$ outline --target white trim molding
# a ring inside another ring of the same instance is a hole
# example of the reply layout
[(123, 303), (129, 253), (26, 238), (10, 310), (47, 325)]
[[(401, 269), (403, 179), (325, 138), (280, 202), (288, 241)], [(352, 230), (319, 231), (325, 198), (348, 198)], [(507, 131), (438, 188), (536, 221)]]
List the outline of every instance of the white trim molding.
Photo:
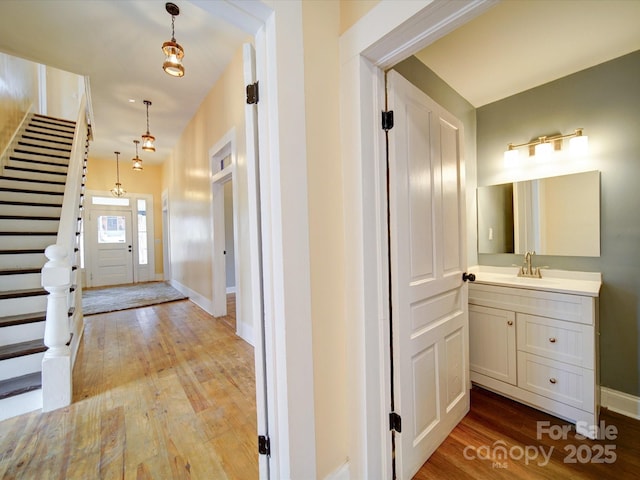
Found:
[(349, 461), (345, 461), (342, 465), (332, 472), (326, 476), (324, 480), (350, 480)]
[(607, 408), (609, 410), (635, 419), (640, 421), (640, 397), (635, 396), (622, 392), (610, 389), (606, 387), (601, 387), (601, 407)]
[(189, 300), (196, 304), (206, 312), (213, 316), (213, 306), (211, 300), (196, 292), (182, 284), (174, 279), (169, 280), (169, 282), (174, 288), (184, 295), (189, 297)]

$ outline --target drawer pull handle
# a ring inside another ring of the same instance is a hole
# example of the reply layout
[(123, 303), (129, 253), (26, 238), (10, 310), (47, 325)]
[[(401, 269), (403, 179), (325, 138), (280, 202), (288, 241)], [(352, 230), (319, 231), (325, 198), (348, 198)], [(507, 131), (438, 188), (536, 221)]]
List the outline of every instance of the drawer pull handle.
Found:
[(549, 337), (549, 342), (552, 343), (556, 343), (556, 339), (555, 337), (551, 337), (550, 339)]
[(550, 383), (554, 384), (558, 383), (557, 382), (556, 378), (551, 378), (549, 379)]
[(512, 326), (513, 325), (513, 321), (510, 320), (507, 322), (508, 326)]

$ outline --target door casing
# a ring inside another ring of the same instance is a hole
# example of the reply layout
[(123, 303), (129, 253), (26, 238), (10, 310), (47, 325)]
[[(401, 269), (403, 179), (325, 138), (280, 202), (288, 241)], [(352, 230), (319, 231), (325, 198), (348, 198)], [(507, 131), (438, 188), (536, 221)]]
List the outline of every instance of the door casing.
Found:
[(384, 70), (417, 52), (495, 5), (496, 0), (401, 2), (383, 0), (340, 38), (342, 155), (343, 163), (345, 222), (350, 234), (346, 236), (346, 282), (350, 286), (346, 309), (348, 348), (348, 395), (352, 434), (349, 440), (350, 474), (352, 478), (382, 479), (391, 477), (391, 437), (388, 433), (388, 419), (390, 400), (390, 369), (388, 324), (389, 320), (388, 249), (386, 211), (387, 205), (385, 151), (385, 139), (381, 124), (380, 114), (385, 108)]

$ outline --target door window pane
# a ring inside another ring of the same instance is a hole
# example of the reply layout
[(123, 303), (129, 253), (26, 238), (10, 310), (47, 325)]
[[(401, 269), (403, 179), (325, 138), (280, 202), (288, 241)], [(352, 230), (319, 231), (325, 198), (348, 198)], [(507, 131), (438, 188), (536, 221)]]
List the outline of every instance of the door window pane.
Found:
[(126, 225), (124, 216), (108, 215), (98, 217), (98, 243), (125, 243), (126, 237)]
[(137, 199), (138, 239), (138, 261), (139, 265), (147, 265), (148, 261), (147, 228), (147, 217), (146, 200), (142, 199)]

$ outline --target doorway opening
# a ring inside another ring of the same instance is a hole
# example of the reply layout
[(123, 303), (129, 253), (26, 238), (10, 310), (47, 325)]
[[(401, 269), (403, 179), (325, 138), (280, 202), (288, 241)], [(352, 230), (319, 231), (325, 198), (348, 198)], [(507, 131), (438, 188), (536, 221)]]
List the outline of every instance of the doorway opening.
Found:
[[(252, 344), (253, 338), (246, 338), (246, 333), (241, 326), (244, 320), (241, 309), (242, 294), (240, 286), (240, 254), (238, 232), (239, 218), (237, 190), (234, 180), (236, 164), (236, 140), (235, 129), (232, 129), (209, 150), (211, 177), (211, 215), (213, 238), (212, 247), (213, 251), (212, 256), (213, 290), (212, 295), (212, 314), (217, 317), (226, 317), (233, 326), (238, 335)], [(229, 304), (235, 307), (232, 316), (228, 309)]]
[(106, 192), (87, 191), (86, 215), (83, 221), (81, 242), (84, 261), (84, 286), (95, 287), (145, 282), (155, 280), (155, 254), (153, 233), (153, 196), (148, 194), (132, 194), (126, 197), (114, 198)]

